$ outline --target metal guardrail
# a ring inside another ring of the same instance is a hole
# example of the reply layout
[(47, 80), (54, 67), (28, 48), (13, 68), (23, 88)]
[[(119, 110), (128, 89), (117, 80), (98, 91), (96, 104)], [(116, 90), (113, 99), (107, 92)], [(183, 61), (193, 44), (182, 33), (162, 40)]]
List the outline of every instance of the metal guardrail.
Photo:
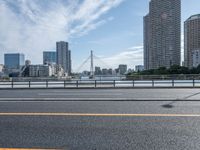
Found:
[(121, 87), (128, 88), (133, 88), (142, 87), (146, 88), (151, 87), (149, 88), (165, 87), (169, 88), (184, 87), (188, 87), (192, 88), (199, 87), (200, 89), (200, 80), (148, 80), (144, 81), (136, 80), (120, 81), (114, 80), (107, 81), (91, 80), (74, 80), (70, 81), (22, 81), (23, 82), (15, 81), (0, 81), (0, 89), (7, 89), (24, 88), (28, 88), (26, 89), (33, 88), (123, 88)]
[(171, 75), (169, 74), (167, 75), (127, 75), (126, 78), (128, 80), (191, 80), (195, 79), (196, 80), (200, 80), (200, 74), (171, 74)]

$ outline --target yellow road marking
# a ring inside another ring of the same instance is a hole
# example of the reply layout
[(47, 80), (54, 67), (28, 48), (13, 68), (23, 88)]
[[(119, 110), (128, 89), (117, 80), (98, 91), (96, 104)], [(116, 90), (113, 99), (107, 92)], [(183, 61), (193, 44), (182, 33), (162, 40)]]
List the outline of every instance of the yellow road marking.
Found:
[(38, 149), (24, 148), (0, 148), (0, 150), (57, 150), (55, 149), (39, 149), (38, 147)]
[(101, 113), (103, 114), (99, 113), (0, 113), (0, 116), (73, 116), (90, 117), (200, 117), (200, 114), (109, 114)]

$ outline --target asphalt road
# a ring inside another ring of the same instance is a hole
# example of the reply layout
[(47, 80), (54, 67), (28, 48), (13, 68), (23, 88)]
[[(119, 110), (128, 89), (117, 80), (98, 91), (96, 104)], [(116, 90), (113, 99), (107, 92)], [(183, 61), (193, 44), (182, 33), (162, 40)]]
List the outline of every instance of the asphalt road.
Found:
[(142, 88), (144, 89), (37, 89), (28, 89), (20, 90), (22, 89), (6, 90), (0, 90), (0, 100), (33, 100), (74, 100), (127, 100), (193, 100), (197, 99), (196, 100), (200, 99), (200, 88), (198, 89), (187, 88), (181, 89), (171, 89), (173, 88), (165, 89), (151, 89), (153, 88), (146, 89)]
[(50, 148), (74, 150), (131, 150), (135, 149), (144, 150), (195, 150), (200, 149), (200, 90), (198, 89), (109, 89), (105, 90), (101, 89), (96, 89), (54, 90), (0, 90), (0, 148)]

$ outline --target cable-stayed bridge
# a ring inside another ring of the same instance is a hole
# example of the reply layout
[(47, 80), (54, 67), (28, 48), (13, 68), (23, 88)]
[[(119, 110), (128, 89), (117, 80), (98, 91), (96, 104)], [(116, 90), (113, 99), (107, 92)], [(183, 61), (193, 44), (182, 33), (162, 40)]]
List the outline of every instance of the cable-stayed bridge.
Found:
[(111, 74), (109, 75), (97, 75), (96, 76), (94, 67), (96, 66), (100, 66), (99, 67), (103, 65), (104, 67), (110, 69), (108, 68), (113, 68), (107, 64), (103, 59), (95, 55), (93, 51), (91, 50), (90, 54), (83, 62), (75, 71), (76, 72), (81, 72), (82, 68), (83, 68), (87, 67), (90, 72), (89, 78), (92, 79), (106, 79), (104, 78), (111, 79), (121, 79), (126, 76), (116, 75)]

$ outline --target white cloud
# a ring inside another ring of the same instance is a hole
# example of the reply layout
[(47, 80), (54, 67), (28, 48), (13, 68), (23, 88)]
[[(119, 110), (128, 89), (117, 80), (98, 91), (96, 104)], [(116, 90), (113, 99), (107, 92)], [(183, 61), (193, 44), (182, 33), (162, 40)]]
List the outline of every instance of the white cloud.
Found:
[[(119, 64), (127, 64), (129, 68), (134, 68), (136, 64), (137, 65), (142, 65), (143, 63), (143, 46), (138, 46), (136, 47), (132, 47), (125, 50), (120, 53), (117, 54), (109, 57), (102, 58), (103, 62), (106, 62), (104, 63), (109, 64), (109, 66), (113, 68), (117, 68)], [(105, 65), (104, 67), (106, 67)]]
[(2, 60), (4, 52), (21, 52), (25, 53), (27, 57), (35, 63), (42, 62), (42, 51), (50, 49), (55, 48), (55, 41), (66, 40), (70, 38), (84, 35), (109, 21), (113, 19), (112, 17), (104, 19), (101, 19), (101, 16), (106, 13), (111, 9), (119, 5), (123, 0), (83, 0), (81, 4), (79, 0), (68, 1), (64, 0), (5, 0), (0, 2), (0, 50), (0, 55)]

